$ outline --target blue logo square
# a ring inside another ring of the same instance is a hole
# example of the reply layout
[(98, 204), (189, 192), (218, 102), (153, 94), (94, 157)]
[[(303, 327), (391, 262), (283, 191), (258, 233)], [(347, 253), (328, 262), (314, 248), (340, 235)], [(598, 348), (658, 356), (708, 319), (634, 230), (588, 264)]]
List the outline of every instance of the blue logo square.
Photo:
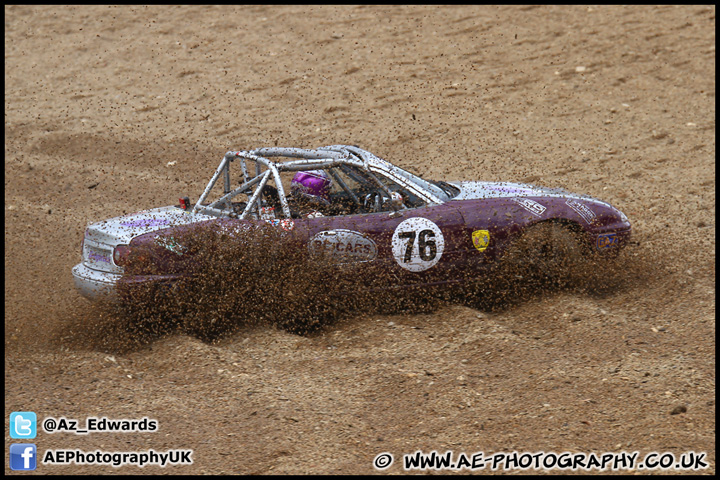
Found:
[(10, 416), (10, 422), (9, 429), (11, 438), (18, 439), (32, 439), (36, 437), (37, 429), (37, 420), (35, 412), (12, 412)]
[(37, 448), (35, 444), (10, 444), (10, 466), (11, 470), (21, 470), (25, 471), (30, 470), (35, 470), (37, 465)]

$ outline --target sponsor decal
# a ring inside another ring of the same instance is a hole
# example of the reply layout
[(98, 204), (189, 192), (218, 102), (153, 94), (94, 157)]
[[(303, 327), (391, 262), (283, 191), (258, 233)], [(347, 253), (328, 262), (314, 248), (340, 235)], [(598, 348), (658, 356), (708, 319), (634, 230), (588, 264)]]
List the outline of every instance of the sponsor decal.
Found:
[(133, 228), (145, 228), (166, 225), (170, 224), (169, 220), (162, 218), (154, 218), (150, 219), (144, 219), (136, 220), (128, 222), (121, 222), (120, 225)]
[(155, 242), (159, 245), (176, 254), (181, 255), (187, 250), (187, 248), (179, 244), (174, 237), (155, 236)]
[(512, 200), (530, 213), (539, 217), (546, 211), (546, 207), (535, 201), (528, 198), (513, 197)]
[(294, 228), (294, 224), (293, 220), (289, 219), (266, 219), (265, 221), (271, 225), (276, 226), (280, 226), (283, 230), (288, 231), (292, 231)]
[(619, 239), (616, 233), (611, 233), (609, 234), (602, 234), (597, 237), (596, 245), (597, 249), (601, 251), (613, 248), (619, 246)]
[(260, 216), (262, 220), (271, 220), (276, 218), (274, 207), (261, 207), (260, 210)]
[(477, 230), (472, 233), (472, 240), (473, 244), (477, 250), (481, 252), (485, 251), (489, 244), (490, 239), (490, 235), (488, 230)]
[(577, 213), (589, 224), (596, 222), (597, 218), (594, 212), (588, 207), (584, 204), (576, 200), (572, 199), (566, 200), (566, 204)]
[(339, 229), (334, 230), (324, 231), (318, 233), (310, 239), (308, 246), (311, 255), (326, 258), (336, 264), (373, 261), (377, 256), (377, 247), (374, 241), (361, 233), (349, 230)]
[(85, 246), (86, 254), (88, 259), (95, 262), (101, 262), (105, 263), (110, 264), (109, 253), (103, 250), (97, 249), (90, 246)]
[(414, 217), (405, 220), (396, 227), (391, 242), (394, 257), (399, 266), (412, 272), (419, 272), (429, 269), (438, 263), (444, 250), (444, 237), (441, 230), (435, 223), (428, 219), (420, 217)]

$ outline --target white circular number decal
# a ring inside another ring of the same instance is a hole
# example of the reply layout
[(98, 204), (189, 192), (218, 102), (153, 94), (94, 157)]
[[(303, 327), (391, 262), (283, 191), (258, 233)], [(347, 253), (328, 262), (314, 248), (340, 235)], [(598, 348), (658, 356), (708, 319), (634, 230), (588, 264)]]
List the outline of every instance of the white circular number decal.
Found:
[(392, 239), (392, 248), (394, 257), (397, 263), (403, 268), (413, 272), (418, 272), (426, 270), (437, 264), (441, 257), (444, 249), (444, 237), (439, 227), (433, 222), (425, 218), (415, 217), (404, 220), (396, 227)]

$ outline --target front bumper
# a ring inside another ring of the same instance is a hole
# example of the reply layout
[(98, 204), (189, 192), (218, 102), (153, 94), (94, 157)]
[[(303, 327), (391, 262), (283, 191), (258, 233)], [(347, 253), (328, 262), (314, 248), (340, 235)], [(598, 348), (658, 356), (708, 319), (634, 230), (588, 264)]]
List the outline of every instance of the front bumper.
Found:
[(89, 299), (94, 300), (101, 296), (113, 296), (115, 293), (115, 286), (122, 276), (121, 274), (117, 274), (95, 270), (87, 267), (82, 263), (75, 266), (72, 271), (76, 287), (83, 296)]

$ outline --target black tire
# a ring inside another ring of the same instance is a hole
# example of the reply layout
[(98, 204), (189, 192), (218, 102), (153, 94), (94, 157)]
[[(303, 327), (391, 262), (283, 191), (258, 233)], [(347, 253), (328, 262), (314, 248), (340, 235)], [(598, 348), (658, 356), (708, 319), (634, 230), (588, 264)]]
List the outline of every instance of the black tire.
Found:
[(525, 280), (539, 280), (543, 282), (564, 283), (575, 273), (582, 263), (584, 254), (579, 234), (569, 226), (552, 222), (545, 222), (529, 227), (517, 241), (512, 245), (503, 259), (505, 266), (510, 270), (506, 273)]

